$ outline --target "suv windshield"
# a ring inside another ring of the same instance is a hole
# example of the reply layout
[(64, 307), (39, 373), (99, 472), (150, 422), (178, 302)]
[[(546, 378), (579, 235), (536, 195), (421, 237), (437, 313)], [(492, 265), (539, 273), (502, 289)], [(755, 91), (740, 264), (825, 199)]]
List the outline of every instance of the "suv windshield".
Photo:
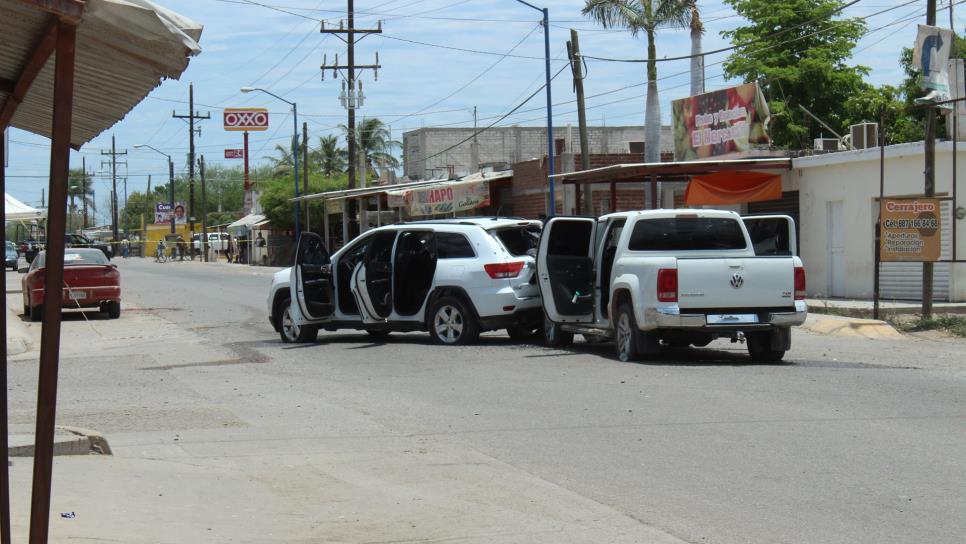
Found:
[(671, 217), (667, 218), (639, 220), (635, 225), (628, 246), (630, 251), (676, 251), (699, 250), (728, 250), (745, 249), (747, 245), (743, 232), (737, 220), (729, 218), (703, 217)]
[(521, 226), (506, 228), (493, 231), (494, 235), (503, 245), (511, 255), (517, 257), (526, 255), (529, 250), (536, 250), (538, 246), (541, 229), (538, 225), (526, 225)]

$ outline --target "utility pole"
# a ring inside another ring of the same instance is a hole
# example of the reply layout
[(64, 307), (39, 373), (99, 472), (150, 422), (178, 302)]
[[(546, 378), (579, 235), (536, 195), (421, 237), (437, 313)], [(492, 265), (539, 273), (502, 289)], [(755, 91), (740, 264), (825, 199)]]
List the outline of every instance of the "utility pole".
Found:
[[(189, 84), (189, 111), (188, 115), (176, 114), (173, 110), (172, 114), (172, 118), (187, 119), (189, 127), (189, 155), (188, 159), (189, 171), (189, 231), (193, 236), (195, 229), (194, 196), (195, 164), (195, 146), (194, 139), (196, 130), (200, 137), (201, 131), (201, 127), (195, 128), (195, 120), (205, 120), (210, 119), (210, 114), (206, 113), (202, 115), (195, 111), (193, 99), (193, 84)], [(191, 254), (193, 260), (193, 251)]]
[[(115, 242), (119, 239), (118, 216), (117, 178), (117, 155), (127, 155), (127, 151), (118, 152), (116, 148), (116, 143), (115, 136), (112, 134), (112, 144), (111, 151), (101, 151), (101, 155), (111, 157), (110, 161), (112, 180), (111, 209), (112, 235)], [(104, 166), (104, 161), (101, 165)]]
[[(937, 114), (935, 107), (926, 108), (924, 155), (925, 159), (924, 178), (924, 194), (926, 198), (935, 196), (935, 142)], [(933, 301), (933, 288), (934, 270), (932, 262), (922, 262), (922, 317), (927, 318), (932, 317)], [(927, 0), (926, 24), (930, 26), (936, 26), (936, 0)]]
[(473, 117), (474, 121), (473, 130), (473, 140), (471, 146), (471, 171), (476, 172), (480, 170), (479, 147), (477, 136), (478, 128), (477, 106), (473, 106)]
[[(303, 172), (303, 189), (302, 194), (307, 196), (308, 192), (309, 169), (308, 164), (308, 148), (309, 144), (308, 135), (307, 122), (303, 122), (303, 141), (302, 150), (303, 158), (302, 162)], [(311, 232), (311, 224), (308, 212), (309, 206), (308, 201), (303, 201), (303, 217), (305, 217), (305, 230)]]
[[(571, 64), (573, 75), (574, 87), (577, 97), (578, 124), (581, 155), (581, 170), (590, 170), (589, 142), (585, 108), (585, 98), (583, 84), (583, 60), (580, 55), (578, 32), (574, 29), (570, 29), (571, 41), (567, 43), (568, 54)], [(592, 214), (592, 190), (589, 186), (577, 184), (575, 188), (582, 209), (577, 210), (578, 215), (582, 213)]]
[(209, 249), (207, 227), (207, 209), (206, 186), (205, 161), (203, 154), (199, 160), (199, 166), (201, 182), (202, 218), (202, 228), (201, 245), (203, 253), (203, 258), (204, 262), (209, 262)]
[(83, 175), (81, 180), (82, 186), (82, 197), (83, 219), (82, 224), (84, 229), (88, 228), (87, 190), (87, 180), (86, 157), (82, 157), (82, 165)]
[[(355, 110), (362, 107), (364, 99), (361, 81), (356, 81), (355, 69), (373, 69), (377, 81), (378, 75), (378, 52), (376, 56), (376, 63), (371, 65), (355, 65), (355, 44), (365, 36), (382, 32), (380, 20), (376, 29), (355, 29), (354, 24), (354, 0), (347, 0), (347, 28), (344, 28), (341, 20), (338, 29), (326, 29), (324, 20), (320, 32), (324, 34), (334, 34), (347, 45), (348, 64), (339, 66), (338, 57), (332, 66), (323, 61), (322, 72), (323, 81), (325, 69), (332, 69), (334, 77), (338, 77), (339, 70), (347, 70), (347, 75), (343, 77), (343, 92), (340, 98), (347, 110), (348, 180), (350, 189), (357, 188), (356, 169), (356, 159)], [(356, 220), (356, 200), (347, 199), (348, 232), (342, 233), (345, 243), (359, 233), (359, 226)], [(339, 34), (345, 34), (345, 39)], [(361, 39), (356, 35), (362, 35)], [(355, 90), (358, 84), (358, 92)]]

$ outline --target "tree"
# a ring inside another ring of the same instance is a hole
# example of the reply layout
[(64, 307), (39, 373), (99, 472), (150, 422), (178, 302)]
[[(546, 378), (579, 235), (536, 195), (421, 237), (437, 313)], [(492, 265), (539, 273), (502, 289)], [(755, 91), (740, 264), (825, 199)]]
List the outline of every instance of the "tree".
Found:
[[(262, 182), (260, 186), (261, 195), (260, 202), (263, 212), (270, 221), (273, 227), (283, 229), (289, 229), (294, 227), (294, 211), (293, 204), (290, 200), (295, 195), (292, 175), (286, 175)], [(308, 194), (319, 192), (345, 189), (348, 185), (348, 179), (345, 173), (340, 173), (333, 177), (325, 177), (315, 173), (310, 173)], [(309, 217), (316, 226), (320, 223), (323, 216), (322, 200), (313, 200), (308, 202)], [(306, 230), (310, 225), (305, 225)]]
[(725, 77), (758, 82), (771, 106), (770, 136), (776, 146), (799, 150), (828, 130), (809, 118), (798, 106), (803, 106), (827, 124), (841, 132), (847, 128), (847, 113), (844, 105), (851, 97), (868, 88), (861, 79), (870, 71), (866, 67), (850, 65), (849, 61), (855, 44), (865, 31), (864, 21), (854, 18), (832, 19), (844, 3), (840, 0), (785, 0), (779, 3), (768, 0), (724, 0), (751, 24), (721, 33), (737, 48), (724, 62)]
[[(401, 146), (401, 142), (391, 139), (391, 134), (385, 124), (378, 118), (364, 119), (356, 129), (356, 141), (360, 152), (365, 154), (367, 173), (378, 176), (381, 170), (399, 168), (399, 161), (392, 153)], [(342, 125), (341, 127), (345, 133), (349, 132), (346, 126)]]
[(88, 221), (87, 210), (94, 207), (94, 194), (93, 181), (89, 174), (78, 168), (74, 168), (69, 170), (68, 196), (69, 200), (69, 216), (72, 218), (77, 215), (78, 205), (82, 211), (81, 225), (69, 225), (69, 227), (75, 227), (80, 226), (84, 228), (88, 227)]
[(269, 160), (272, 164), (273, 169), (276, 175), (278, 175), (291, 172), (294, 167), (294, 162), (291, 150), (279, 144), (275, 144), (275, 149), (278, 154), (278, 157), (269, 156), (263, 157)]
[(589, 16), (605, 28), (622, 28), (628, 30), (636, 37), (638, 33), (643, 32), (647, 40), (647, 82), (645, 124), (645, 161), (657, 163), (660, 159), (661, 116), (657, 84), (657, 74), (655, 36), (657, 30), (663, 28), (688, 28), (691, 22), (692, 10), (697, 11), (696, 2), (692, 0), (586, 0), (582, 13)]
[(325, 176), (331, 176), (337, 173), (344, 171), (347, 163), (347, 150), (338, 146), (338, 137), (334, 135), (327, 135), (319, 138), (319, 147), (309, 153), (310, 168), (319, 172)]

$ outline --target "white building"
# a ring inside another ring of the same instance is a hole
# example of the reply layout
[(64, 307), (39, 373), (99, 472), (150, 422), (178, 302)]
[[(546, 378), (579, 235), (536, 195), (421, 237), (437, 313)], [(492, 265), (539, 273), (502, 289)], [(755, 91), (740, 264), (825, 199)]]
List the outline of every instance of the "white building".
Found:
[[(794, 159), (792, 170), (783, 175), (783, 188), (786, 198), (798, 194), (800, 253), (806, 268), (809, 295), (815, 297), (839, 297), (872, 299), (874, 283), (874, 228), (878, 214), (880, 148), (876, 147), (862, 150), (831, 153)], [(885, 150), (884, 196), (916, 196), (924, 194), (924, 143), (918, 142), (888, 146)], [(881, 295), (883, 299), (921, 299), (922, 264), (917, 263), (883, 263), (881, 270)], [(934, 275), (935, 300), (966, 302), (966, 264), (936, 263)], [(952, 223), (957, 223), (960, 230), (957, 241), (957, 258), (966, 260), (966, 220), (954, 218), (954, 207), (966, 207), (966, 183), (959, 181), (957, 206), (950, 201), (942, 201), (942, 259), (952, 259)], [(944, 141), (936, 144), (935, 180), (936, 196), (953, 196), (952, 142)], [(966, 178), (966, 143), (957, 146), (958, 180)]]

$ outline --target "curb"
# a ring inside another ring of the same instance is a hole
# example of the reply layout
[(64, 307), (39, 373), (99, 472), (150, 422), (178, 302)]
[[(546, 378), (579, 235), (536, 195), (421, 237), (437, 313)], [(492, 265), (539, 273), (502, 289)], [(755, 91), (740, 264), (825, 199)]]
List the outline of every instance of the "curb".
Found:
[(20, 320), (20, 316), (8, 311), (7, 322), (7, 352), (8, 356), (13, 356), (23, 354), (29, 351), (32, 346), (32, 342), (26, 328)]
[(852, 318), (837, 316), (809, 314), (801, 328), (814, 333), (842, 337), (862, 337), (870, 339), (903, 339), (903, 335), (886, 322), (877, 320)]
[[(77, 427), (63, 426), (56, 426), (53, 448), (53, 456), (101, 454), (99, 455), (113, 455), (106, 438), (100, 433), (92, 430)], [(33, 457), (35, 452), (34, 435), (11, 435), (11, 441), (14, 445), (8, 446), (8, 457)]]

